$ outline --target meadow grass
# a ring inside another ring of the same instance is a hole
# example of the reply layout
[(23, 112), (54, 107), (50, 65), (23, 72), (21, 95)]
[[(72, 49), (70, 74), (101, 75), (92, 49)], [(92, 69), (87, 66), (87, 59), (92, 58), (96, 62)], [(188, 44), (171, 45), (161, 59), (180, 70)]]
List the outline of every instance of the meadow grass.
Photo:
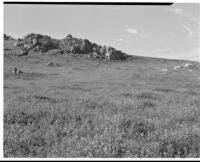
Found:
[[(169, 158), (184, 157), (199, 158), (200, 154), (200, 86), (199, 81), (195, 79), (199, 74), (198, 70), (192, 73), (179, 72), (171, 72), (163, 74), (159, 69), (163, 67), (167, 67), (171, 68), (181, 62), (177, 61), (141, 58), (125, 61), (103, 61), (82, 59), (78, 59), (65, 55), (54, 56), (34, 54), (22, 57), (16, 57), (9, 55), (4, 55), (4, 157), (68, 157), (72, 158), (83, 157), (108, 158)], [(12, 67), (20, 67), (24, 73), (17, 75), (11, 73)], [(62, 66), (59, 67), (48, 67), (48, 61), (52, 61)]]
[(91, 98), (86, 99), (74, 98), (56, 99), (43, 96), (35, 96), (26, 94), (12, 99), (4, 111), (4, 153), (5, 157), (97, 157), (101, 158), (136, 157), (169, 157), (199, 157), (200, 141), (200, 131), (199, 127), (200, 117), (200, 107), (192, 106), (189, 98), (187, 102), (175, 104), (171, 101), (173, 103), (160, 106), (155, 106), (154, 102), (148, 100), (130, 101), (123, 99), (117, 101), (104, 98), (99, 99)]

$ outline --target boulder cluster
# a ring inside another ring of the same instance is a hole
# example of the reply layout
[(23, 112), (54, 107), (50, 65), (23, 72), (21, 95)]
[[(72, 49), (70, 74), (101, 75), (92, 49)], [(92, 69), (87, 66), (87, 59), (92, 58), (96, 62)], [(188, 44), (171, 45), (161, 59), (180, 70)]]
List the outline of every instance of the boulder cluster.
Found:
[(33, 49), (34, 52), (46, 52), (50, 50), (51, 49), (57, 49), (58, 47), (58, 41), (54, 39), (53, 39), (49, 36), (38, 34), (31, 33), (24, 36), (23, 39), (19, 39), (15, 41), (14, 46), (19, 47), (21, 48), (16, 52), (17, 56), (21, 56), (29, 54), (28, 53), (28, 51)]
[(176, 66), (172, 69), (174, 70), (178, 70), (185, 69), (190, 71), (195, 70), (199, 70), (200, 68), (200, 64), (195, 63), (197, 64), (192, 63), (194, 64), (190, 63), (186, 63), (186, 64), (180, 66)]
[(17, 53), (17, 55), (21, 56), (23, 55), (27, 55), (29, 50), (33, 50), (35, 52), (39, 52), (44, 53), (42, 52), (47, 52), (52, 49), (57, 49), (62, 52), (59, 53), (69, 53), (74, 55), (75, 56), (81, 56), (87, 53), (89, 57), (95, 59), (100, 59), (121, 60), (125, 60), (127, 57), (127, 55), (121, 51), (115, 49), (115, 48), (108, 46), (104, 46), (98, 45), (95, 43), (93, 43), (86, 39), (81, 39), (73, 37), (70, 33), (66, 37), (66, 38), (60, 40), (54, 39), (53, 40), (50, 36), (44, 35), (31, 33), (26, 35), (21, 39), (16, 40), (15, 44), (14, 45), (21, 48)]
[(72, 37), (71, 33), (70, 35), (69, 33), (64, 40), (63, 38), (61, 41), (60, 48), (62, 48), (66, 53), (81, 54), (89, 54), (90, 59), (91, 58), (100, 59), (107, 59), (105, 58), (112, 60), (122, 60), (126, 59), (127, 55), (121, 51), (115, 49), (115, 48), (108, 46), (104, 46), (98, 45), (95, 43), (93, 43), (86, 39), (80, 39)]
[(51, 49), (57, 49), (58, 47), (58, 41), (54, 39), (53, 40), (50, 36), (38, 34), (30, 33), (23, 37), (23, 40), (24, 46), (27, 50), (34, 49), (35, 52), (46, 52), (50, 50)]

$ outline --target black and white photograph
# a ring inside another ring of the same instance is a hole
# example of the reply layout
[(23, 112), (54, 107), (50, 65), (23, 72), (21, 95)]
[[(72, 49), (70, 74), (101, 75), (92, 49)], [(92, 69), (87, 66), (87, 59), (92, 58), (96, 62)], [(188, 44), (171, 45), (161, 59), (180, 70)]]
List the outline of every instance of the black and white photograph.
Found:
[(3, 158), (7, 159), (24, 158), (29, 158), (93, 159), (180, 159), (184, 158), (200, 159), (200, 3), (188, 2), (158, 2), (80, 1), (42, 1), (3, 1), (3, 8), (3, 55), (3, 116)]

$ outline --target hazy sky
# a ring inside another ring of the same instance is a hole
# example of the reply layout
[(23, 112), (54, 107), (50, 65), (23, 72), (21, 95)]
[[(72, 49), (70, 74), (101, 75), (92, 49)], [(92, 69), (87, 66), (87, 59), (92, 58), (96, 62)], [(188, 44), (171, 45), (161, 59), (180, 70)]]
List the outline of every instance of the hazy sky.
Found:
[(28, 33), (37, 33), (49, 35), (54, 38), (64, 38), (69, 33), (78, 38), (86, 38), (101, 45), (110, 45), (129, 54), (177, 59), (200, 60), (200, 4), (195, 3), (191, 4), (185, 3), (177, 3), (170, 6), (113, 6), (89, 5), (85, 6), (77, 5), (14, 5), (8, 4), (4, 5), (4, 33), (14, 37), (15, 38), (22, 37)]

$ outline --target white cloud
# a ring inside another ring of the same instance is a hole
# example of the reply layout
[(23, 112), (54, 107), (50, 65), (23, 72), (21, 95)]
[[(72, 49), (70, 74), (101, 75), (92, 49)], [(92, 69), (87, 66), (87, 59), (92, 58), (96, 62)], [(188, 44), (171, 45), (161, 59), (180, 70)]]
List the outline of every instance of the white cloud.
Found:
[[(179, 8), (173, 8), (172, 11), (177, 14), (185, 18), (191, 22), (191, 23), (195, 23), (194, 24), (189, 24), (192, 25), (196, 24), (198, 28), (200, 24), (200, 22), (198, 18), (191, 15), (185, 12), (183, 9)], [(196, 41), (196, 40), (199, 41), (199, 34), (196, 33), (199, 33), (199, 29), (192, 30), (189, 26), (183, 24), (179, 25), (183, 28), (184, 28), (184, 29), (187, 33), (186, 37), (191, 38), (195, 39), (193, 40)], [(197, 37), (196, 39), (193, 38)]]
[(174, 8), (172, 11), (177, 14), (184, 17), (189, 19), (191, 21), (195, 23), (200, 24), (199, 19), (196, 18), (191, 15), (190, 15), (186, 13), (180, 8)]
[(119, 41), (124, 41), (124, 39), (122, 38), (117, 38), (114, 40)]
[(193, 37), (194, 33), (193, 35), (193, 30), (189, 28), (189, 27), (185, 25), (180, 25), (187, 31), (187, 35), (185, 36), (189, 37)]
[(182, 9), (178, 8), (175, 8), (173, 11), (178, 14), (181, 15), (185, 15)]
[(128, 28), (127, 30), (126, 28), (126, 31), (132, 34), (138, 34), (138, 31), (135, 29)]
[(124, 30), (130, 33), (138, 36), (142, 38), (145, 38), (150, 36), (142, 33), (141, 33), (136, 29), (132, 28), (128, 28)]
[(115, 41), (122, 42), (127, 44), (130, 43), (129, 41), (122, 38), (116, 38)]

